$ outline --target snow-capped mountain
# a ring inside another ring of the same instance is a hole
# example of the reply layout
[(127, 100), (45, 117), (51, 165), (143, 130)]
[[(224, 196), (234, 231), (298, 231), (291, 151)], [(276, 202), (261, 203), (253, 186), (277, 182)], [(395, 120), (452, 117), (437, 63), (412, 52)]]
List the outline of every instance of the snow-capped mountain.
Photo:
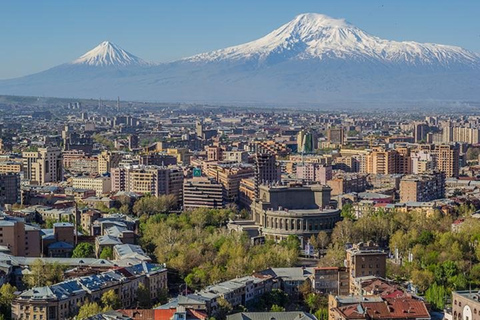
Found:
[(80, 57), (72, 62), (70, 64), (78, 65), (82, 65), (97, 66), (101, 67), (110, 66), (122, 67), (127, 66), (144, 66), (150, 64), (134, 55), (124, 50), (118, 46), (108, 41), (104, 41), (97, 46)]
[(32, 75), (16, 79), (0, 81), (0, 94), (34, 95), (68, 97), (103, 98), (115, 98), (120, 95), (124, 99), (180, 102), (237, 103), (281, 103), (286, 104), (307, 103), (311, 104), (343, 101), (446, 100), (480, 100), (480, 55), (459, 47), (410, 41), (402, 42), (380, 39), (343, 20), (319, 14), (302, 14), (262, 38), (244, 44), (197, 55), (168, 63), (150, 64), (109, 42), (104, 42), (75, 61)]
[(446, 66), (452, 63), (473, 64), (478, 66), (479, 56), (459, 47), (434, 44), (424, 44), (411, 41), (407, 42), (400, 42), (385, 40), (371, 35), (342, 19), (335, 19), (322, 14), (309, 13), (299, 15), (291, 21), (261, 38), (248, 43), (194, 56), (184, 60), (189, 61), (209, 61), (257, 59), (262, 62), (274, 56), (289, 59), (305, 60), (310, 59), (344, 59), (375, 60), (387, 63), (428, 64), (433, 65), (438, 64)]

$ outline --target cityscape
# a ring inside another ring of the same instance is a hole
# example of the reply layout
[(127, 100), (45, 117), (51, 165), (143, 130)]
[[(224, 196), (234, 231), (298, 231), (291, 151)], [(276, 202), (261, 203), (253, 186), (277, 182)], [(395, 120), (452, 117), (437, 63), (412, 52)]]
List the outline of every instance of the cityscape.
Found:
[(107, 40), (72, 62), (7, 78), (8, 64), (0, 81), (0, 320), (124, 319), (143, 320), (476, 320), (480, 318), (480, 55), (473, 49), (424, 42), (383, 40), (342, 19), (316, 13), (295, 14), (304, 7), (291, 4), (282, 9), (294, 19), (256, 40), (164, 63), (147, 62)]

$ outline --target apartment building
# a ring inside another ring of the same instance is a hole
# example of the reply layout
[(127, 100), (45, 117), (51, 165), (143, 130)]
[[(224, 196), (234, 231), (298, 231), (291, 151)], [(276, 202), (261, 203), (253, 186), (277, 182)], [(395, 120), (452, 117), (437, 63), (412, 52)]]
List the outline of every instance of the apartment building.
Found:
[(12, 303), (12, 319), (60, 320), (66, 319), (77, 313), (81, 305), (89, 301), (98, 301), (106, 291), (113, 290), (120, 300), (122, 309), (136, 306), (137, 300), (137, 291), (141, 283), (149, 290), (151, 301), (158, 300), (158, 293), (167, 288), (167, 270), (164, 266), (144, 262), (132, 266), (120, 268), (94, 275), (67, 280), (51, 286), (32, 288), (21, 293)]
[(185, 180), (183, 186), (183, 205), (184, 209), (191, 209), (203, 207), (206, 208), (222, 208), (225, 202), (224, 195), (225, 194), (223, 185), (213, 179), (204, 177), (194, 177), (194, 178)]
[(214, 179), (218, 182), (222, 184), (225, 190), (225, 201), (227, 202), (234, 203), (239, 199), (240, 185), (241, 180), (244, 179), (249, 178), (254, 176), (254, 168), (252, 165), (242, 164), (231, 165), (225, 164), (218, 164), (220, 165), (209, 166), (206, 173), (207, 176)]
[(100, 177), (74, 177), (72, 181), (73, 188), (78, 188), (82, 189), (93, 190), (96, 192), (96, 196), (100, 197), (102, 195), (110, 193), (112, 188), (111, 177), (104, 176)]
[(113, 168), (117, 168), (119, 164), (123, 157), (124, 156), (120, 153), (115, 153), (108, 151), (104, 151), (99, 155), (98, 156), (98, 173), (102, 174), (105, 173), (110, 172)]
[(21, 162), (11, 161), (6, 161), (4, 162), (0, 162), (0, 174), (3, 173), (21, 173), (22, 171), (22, 164)]
[(17, 256), (38, 257), (42, 254), (41, 243), (40, 229), (34, 227), (26, 224), (23, 222), (4, 217), (0, 221), (0, 246), (4, 246), (8, 248), (12, 255)]
[(323, 165), (318, 163), (304, 163), (296, 165), (296, 175), (297, 179), (313, 182), (318, 182), (322, 184), (327, 184), (327, 181), (332, 179), (332, 166)]
[(387, 253), (376, 246), (369, 242), (370, 243), (364, 243), (354, 244), (351, 248), (346, 250), (346, 266), (349, 270), (350, 274), (350, 291), (354, 293), (355, 287), (354, 279), (359, 277), (370, 276), (375, 276), (385, 278), (386, 276), (386, 263)]
[(21, 202), (20, 181), (20, 173), (0, 173), (0, 207), (6, 204), (13, 204)]
[(445, 172), (432, 172), (431, 174), (411, 175), (403, 177), (400, 183), (400, 202), (426, 202), (445, 197)]
[(24, 174), (24, 178), (40, 185), (50, 182), (58, 182), (63, 180), (63, 166), (62, 153), (59, 147), (48, 147), (46, 148), (39, 148), (39, 150), (35, 152), (22, 152)]
[(445, 173), (447, 177), (458, 177), (459, 173), (459, 147), (455, 145), (436, 145), (434, 150), (432, 152), (434, 153), (436, 160), (436, 169)]
[(338, 174), (334, 176), (331, 180), (327, 181), (328, 186), (332, 189), (331, 194), (334, 195), (339, 195), (354, 192), (362, 192), (366, 190), (367, 184), (367, 179), (365, 175), (361, 174), (346, 173), (344, 174)]
[(174, 194), (179, 199), (181, 199), (181, 193), (183, 186), (183, 172), (180, 168), (172, 167), (146, 166), (134, 166), (132, 167), (122, 167), (111, 169), (111, 175), (112, 191), (123, 191), (139, 193), (143, 194), (148, 193), (154, 196)]

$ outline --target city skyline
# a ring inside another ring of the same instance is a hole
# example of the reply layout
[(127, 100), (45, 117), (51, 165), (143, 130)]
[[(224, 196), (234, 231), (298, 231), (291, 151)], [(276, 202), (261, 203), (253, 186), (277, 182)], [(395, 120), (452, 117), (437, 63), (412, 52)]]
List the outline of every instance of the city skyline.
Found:
[(0, 79), (12, 78), (44, 70), (61, 63), (71, 61), (104, 40), (112, 41), (129, 50), (148, 61), (166, 62), (252, 40), (262, 36), (301, 13), (310, 12), (321, 13), (353, 23), (370, 34), (399, 41), (412, 41), (437, 43), (460, 46), (478, 53), (480, 49), (478, 29), (480, 23), (474, 17), (480, 6), (464, 1), (454, 3), (426, 1), (418, 4), (408, 0), (401, 5), (376, 1), (361, 4), (346, 0), (340, 3), (305, 1), (293, 4), (281, 1), (274, 6), (268, 1), (258, 5), (252, 1), (225, 4), (218, 1), (210, 1), (199, 3), (188, 1), (164, 4), (145, 1), (142, 6), (132, 7), (128, 2), (82, 2), (82, 6), (52, 1), (46, 4), (30, 2), (20, 4), (6, 3), (0, 5), (1, 29), (0, 34), (4, 42), (4, 49), (0, 54), (0, 58), (3, 62)]

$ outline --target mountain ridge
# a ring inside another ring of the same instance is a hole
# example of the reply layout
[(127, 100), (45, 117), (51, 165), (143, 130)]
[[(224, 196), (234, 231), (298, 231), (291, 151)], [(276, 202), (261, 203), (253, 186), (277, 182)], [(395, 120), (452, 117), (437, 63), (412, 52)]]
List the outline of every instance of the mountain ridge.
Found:
[(347, 100), (401, 99), (452, 100), (480, 100), (480, 55), (459, 47), (408, 41), (401, 42), (381, 39), (366, 32), (342, 19), (336, 19), (320, 14), (302, 14), (259, 39), (235, 46), (196, 55), (171, 62), (155, 64), (147, 62), (106, 40), (74, 61), (25, 77), (0, 81), (0, 94), (5, 94), (95, 98), (99, 97), (115, 99), (119, 95), (124, 99), (175, 102), (235, 102), (250, 101), (274, 103), (310, 103)]

